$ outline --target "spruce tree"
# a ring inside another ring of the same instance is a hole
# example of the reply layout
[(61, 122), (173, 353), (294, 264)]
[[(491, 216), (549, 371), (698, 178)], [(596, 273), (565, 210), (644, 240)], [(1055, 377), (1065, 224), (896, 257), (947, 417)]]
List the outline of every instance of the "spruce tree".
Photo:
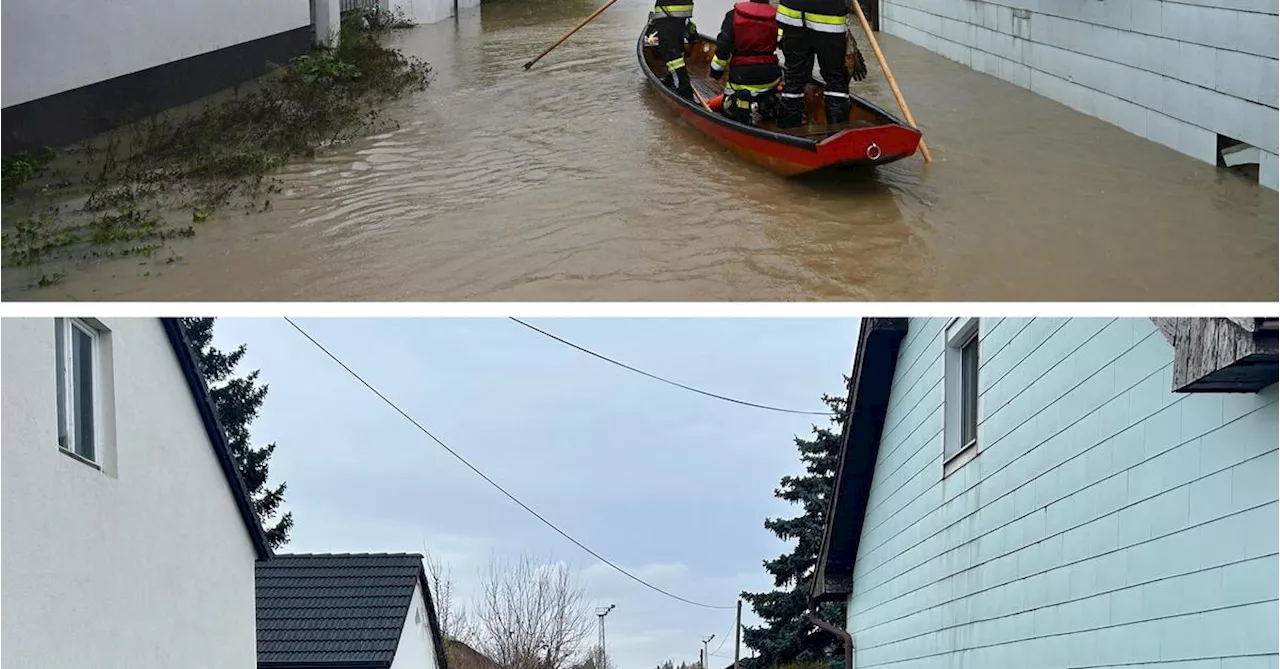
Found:
[[(831, 426), (813, 426), (811, 439), (796, 437), (795, 442), (806, 473), (800, 476), (784, 476), (774, 493), (776, 497), (801, 506), (803, 512), (795, 518), (768, 518), (763, 525), (782, 540), (796, 542), (793, 550), (774, 559), (764, 561), (764, 567), (773, 576), (776, 589), (770, 592), (741, 594), (764, 623), (758, 627), (744, 627), (743, 642), (757, 651), (757, 657), (749, 661), (751, 669), (765, 669), (783, 664), (822, 661), (833, 667), (841, 666), (843, 661), (837, 640), (809, 623), (808, 596), (823, 536), (828, 504), (833, 490), (846, 398), (824, 395), (822, 399), (832, 410)], [(845, 622), (845, 607), (839, 602), (821, 605), (818, 616), (842, 628)]]
[(268, 486), (269, 460), (276, 447), (274, 443), (259, 447), (251, 445), (249, 426), (259, 414), (269, 386), (258, 382), (259, 369), (244, 376), (234, 374), (247, 349), (243, 344), (230, 352), (224, 352), (211, 345), (215, 318), (184, 318), (179, 321), (195, 350), (197, 361), (208, 387), (221, 424), (226, 434), (232, 454), (252, 500), (255, 512), (264, 529), (268, 543), (274, 549), (286, 544), (293, 524), (292, 513), (285, 513), (276, 519), (277, 511), (284, 498), (286, 486), (283, 482), (273, 488)]

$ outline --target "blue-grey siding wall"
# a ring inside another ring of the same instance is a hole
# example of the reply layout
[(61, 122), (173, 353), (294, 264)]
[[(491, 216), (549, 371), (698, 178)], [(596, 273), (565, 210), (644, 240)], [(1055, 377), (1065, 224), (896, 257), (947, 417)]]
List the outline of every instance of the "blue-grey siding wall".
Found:
[(943, 319), (913, 319), (899, 359), (849, 601), (849, 627), (856, 643), (855, 667), (933, 668), (1146, 667), (1165, 669), (1277, 669), (1278, 530), (1277, 389), (1274, 385), (1257, 395), (1172, 393), (1172, 347), (1148, 319), (993, 319), (981, 321), (980, 455), (950, 476), (942, 478)]

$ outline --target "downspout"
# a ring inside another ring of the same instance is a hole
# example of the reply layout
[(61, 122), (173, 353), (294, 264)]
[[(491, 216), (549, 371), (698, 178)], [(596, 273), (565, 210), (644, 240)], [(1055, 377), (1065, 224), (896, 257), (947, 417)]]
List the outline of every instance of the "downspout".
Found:
[(821, 629), (838, 637), (844, 648), (844, 669), (853, 669), (853, 659), (854, 643), (851, 634), (846, 630), (840, 628), (820, 618), (816, 614), (816, 607), (811, 601), (811, 614), (809, 617), (809, 621)]

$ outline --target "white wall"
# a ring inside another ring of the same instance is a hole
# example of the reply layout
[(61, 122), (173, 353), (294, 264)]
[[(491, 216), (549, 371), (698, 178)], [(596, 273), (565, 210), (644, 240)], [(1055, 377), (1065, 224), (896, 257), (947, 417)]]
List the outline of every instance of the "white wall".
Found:
[[(402, 12), (406, 18), (417, 23), (426, 24), (438, 22), (453, 16), (453, 0), (391, 0), (391, 10)], [(459, 11), (480, 6), (480, 0), (458, 0)]]
[(434, 669), (438, 666), (425, 603), (420, 583), (415, 588), (412, 602), (406, 617), (391, 669)]
[(1267, 669), (1278, 665), (1278, 516), (1277, 385), (1256, 394), (1180, 394), (1172, 392), (1173, 348), (1148, 319), (983, 319), (980, 329), (979, 454), (946, 478), (942, 478), (943, 320), (912, 319), (896, 370), (853, 579), (848, 622), (857, 647), (856, 669), (890, 666), (894, 669), (1124, 667)]
[(115, 459), (106, 474), (60, 453), (56, 441), (55, 348), (53, 320), (7, 318), (2, 321), (3, 461), (0, 470), (3, 533), (2, 580), (4, 613), (0, 644), (0, 665), (36, 669), (172, 669), (176, 667), (252, 668), (256, 664), (254, 580), (255, 553), (161, 324), (155, 319), (107, 319), (114, 367)]
[(977, 69), (1016, 84), (1208, 163), (1217, 161), (1216, 134), (1223, 134), (1263, 149), (1260, 182), (1277, 189), (1277, 76), (1277, 0), (898, 0), (881, 0), (881, 29)]
[(310, 25), (309, 0), (3, 0), (3, 81), (2, 106), (7, 107), (218, 49)]

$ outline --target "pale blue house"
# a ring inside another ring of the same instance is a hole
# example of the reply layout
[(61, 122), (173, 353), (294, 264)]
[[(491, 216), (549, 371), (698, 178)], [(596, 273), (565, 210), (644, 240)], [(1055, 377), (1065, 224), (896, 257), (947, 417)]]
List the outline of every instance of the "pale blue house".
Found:
[(1276, 319), (1245, 318), (1179, 319), (912, 319), (864, 319), (850, 390), (851, 415), (845, 426), (838, 477), (811, 595), (815, 601), (846, 601), (853, 668), (1018, 668), (1276, 669), (1278, 665), (1278, 495)]

